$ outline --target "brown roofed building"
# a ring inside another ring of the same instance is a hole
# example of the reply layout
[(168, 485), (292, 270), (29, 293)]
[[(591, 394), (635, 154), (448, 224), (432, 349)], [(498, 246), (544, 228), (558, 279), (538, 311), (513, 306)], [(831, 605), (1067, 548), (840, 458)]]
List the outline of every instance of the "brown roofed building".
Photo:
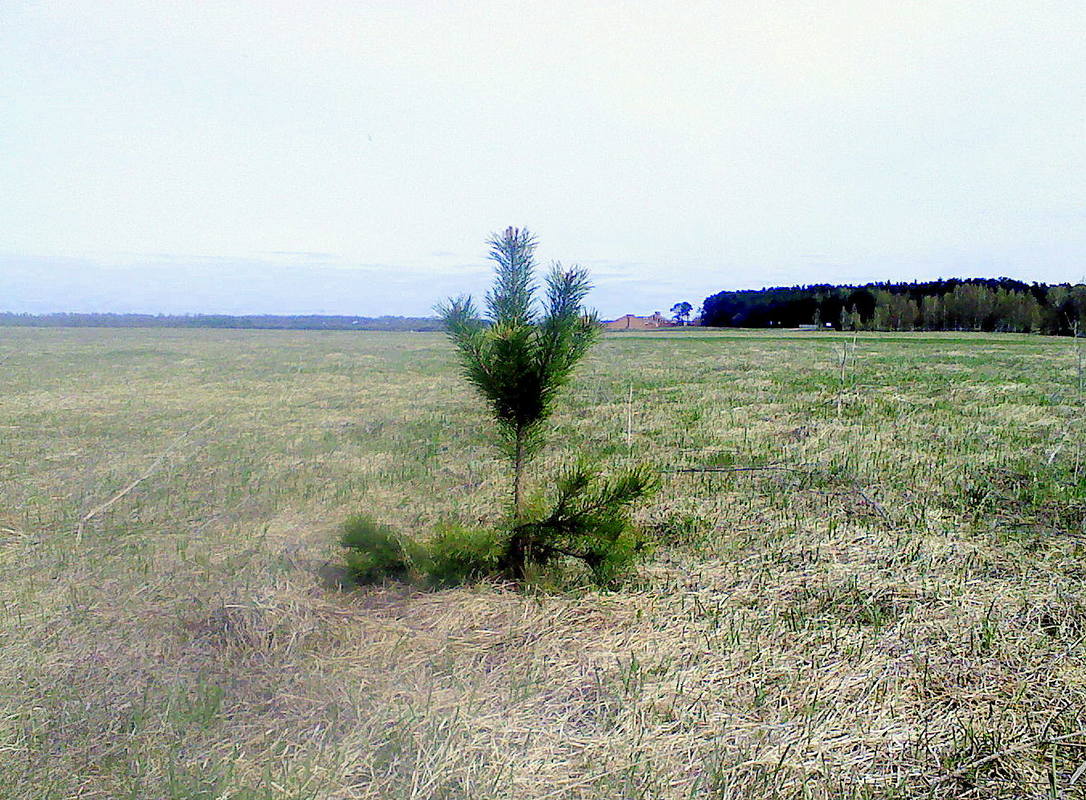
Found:
[(652, 316), (644, 317), (628, 314), (615, 320), (603, 322), (604, 330), (649, 330), (675, 326), (675, 323), (669, 321), (657, 311)]

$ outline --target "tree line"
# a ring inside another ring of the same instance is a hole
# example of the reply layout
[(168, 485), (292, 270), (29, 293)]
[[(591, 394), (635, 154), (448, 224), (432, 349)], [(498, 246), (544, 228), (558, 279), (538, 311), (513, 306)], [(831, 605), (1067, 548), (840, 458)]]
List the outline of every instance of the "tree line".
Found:
[(1082, 335), (1086, 330), (1086, 284), (1031, 284), (1008, 278), (975, 278), (906, 283), (870, 283), (862, 286), (825, 284), (720, 292), (704, 299), (701, 324), (716, 327), (793, 327), (813, 325), (844, 330), (877, 330), (898, 331), (921, 330), (1027, 332), (1057, 335)]
[(97, 313), (72, 313), (20, 314), (4, 312), (0, 314), (0, 326), (31, 327), (185, 328), (300, 330), (347, 330), (434, 331), (443, 329), (443, 323), (438, 318), (385, 316), (375, 317), (308, 315), (172, 315)]

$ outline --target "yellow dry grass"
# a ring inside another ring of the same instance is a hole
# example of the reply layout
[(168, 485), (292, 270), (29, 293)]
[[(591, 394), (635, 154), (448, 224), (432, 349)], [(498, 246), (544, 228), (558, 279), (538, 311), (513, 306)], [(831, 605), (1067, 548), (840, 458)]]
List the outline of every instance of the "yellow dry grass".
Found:
[(397, 584), (362, 590), (338, 587), (335, 525), (362, 510), (420, 537), (445, 518), (494, 521), (508, 492), (502, 467), (486, 441), (486, 419), (459, 383), (445, 343), (434, 335), (46, 330), (4, 333), (3, 459), (0, 490), (0, 795), (15, 798), (877, 798), (1086, 798), (1086, 657), (1084, 415), (1067, 341), (1011, 336), (862, 336), (843, 376), (834, 337), (696, 333), (607, 337), (581, 372), (534, 476), (540, 486), (568, 450), (609, 460), (650, 459), (665, 471), (665, 491), (638, 516), (659, 542), (655, 556), (623, 591), (602, 594), (570, 582), (549, 593), (489, 584), (426, 594)]

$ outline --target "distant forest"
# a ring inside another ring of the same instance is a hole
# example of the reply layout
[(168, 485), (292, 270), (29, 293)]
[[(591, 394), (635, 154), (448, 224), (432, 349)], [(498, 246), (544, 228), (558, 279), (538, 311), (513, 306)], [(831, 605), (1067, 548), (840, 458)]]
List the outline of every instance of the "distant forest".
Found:
[(290, 316), (266, 315), (229, 316), (225, 315), (160, 315), (138, 314), (87, 313), (16, 314), (8, 312), (0, 312), (0, 326), (37, 327), (186, 328), (310, 330), (429, 331), (439, 330), (443, 327), (437, 318), (422, 318), (383, 316), (374, 318), (347, 316), (299, 315)]
[[(1009, 278), (985, 279), (977, 278), (911, 283), (870, 283), (862, 286), (825, 284), (720, 292), (704, 299), (700, 324), (711, 327), (788, 328), (809, 325), (845, 330), (874, 330), (897, 331), (922, 330), (1026, 332), (1060, 335), (1086, 335), (1086, 284), (1030, 284)], [(441, 320), (431, 317), (288, 315), (186, 315), (91, 313), (21, 314), (0, 311), (0, 326), (35, 327), (189, 328), (299, 330), (432, 331), (442, 330)]]
[(930, 330), (1028, 332), (1061, 335), (1086, 334), (1086, 285), (1026, 283), (1008, 278), (990, 279), (953, 279), (919, 283), (872, 283), (861, 286), (814, 285), (719, 292), (704, 300), (701, 324), (716, 327), (795, 327), (806, 324), (845, 330)]

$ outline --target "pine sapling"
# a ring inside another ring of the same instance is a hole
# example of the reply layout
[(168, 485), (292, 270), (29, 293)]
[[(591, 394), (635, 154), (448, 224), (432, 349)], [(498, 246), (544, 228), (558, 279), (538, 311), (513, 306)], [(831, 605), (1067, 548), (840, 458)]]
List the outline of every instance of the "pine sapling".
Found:
[(635, 536), (630, 521), (631, 505), (656, 487), (655, 477), (643, 466), (606, 479), (583, 465), (573, 468), (558, 480), (549, 510), (527, 513), (524, 490), (525, 466), (544, 444), (544, 425), (556, 408), (560, 390), (569, 380), (573, 370), (599, 336), (601, 329), (594, 313), (586, 311), (582, 304), (590, 288), (587, 271), (579, 267), (565, 268), (555, 263), (545, 277), (545, 297), (537, 299), (533, 280), (535, 239), (527, 230), (510, 227), (489, 239), (490, 255), (495, 264), (495, 284), (486, 297), (486, 316), (479, 314), (469, 296), (455, 299), (438, 308), (457, 352), (464, 376), (487, 403), (499, 432), (501, 445), (510, 462), (512, 487), (510, 525), (497, 563), (501, 572), (518, 581), (526, 579), (530, 565), (544, 566), (562, 557), (582, 561), (598, 584), (608, 585), (646, 551), (646, 543)]
[(489, 240), (491, 258), (495, 263), (495, 284), (486, 297), (486, 318), (480, 316), (470, 297), (462, 296), (438, 308), (460, 359), (463, 375), (487, 402), (500, 434), (502, 447), (512, 466), (512, 518), (515, 525), (524, 520), (523, 478), (525, 466), (543, 445), (543, 423), (553, 414), (560, 389), (568, 382), (573, 369), (600, 335), (597, 317), (582, 307), (590, 286), (587, 272), (578, 266), (566, 269), (556, 262), (546, 276), (546, 297), (540, 314), (533, 284), (535, 237), (526, 229), (510, 228)]

